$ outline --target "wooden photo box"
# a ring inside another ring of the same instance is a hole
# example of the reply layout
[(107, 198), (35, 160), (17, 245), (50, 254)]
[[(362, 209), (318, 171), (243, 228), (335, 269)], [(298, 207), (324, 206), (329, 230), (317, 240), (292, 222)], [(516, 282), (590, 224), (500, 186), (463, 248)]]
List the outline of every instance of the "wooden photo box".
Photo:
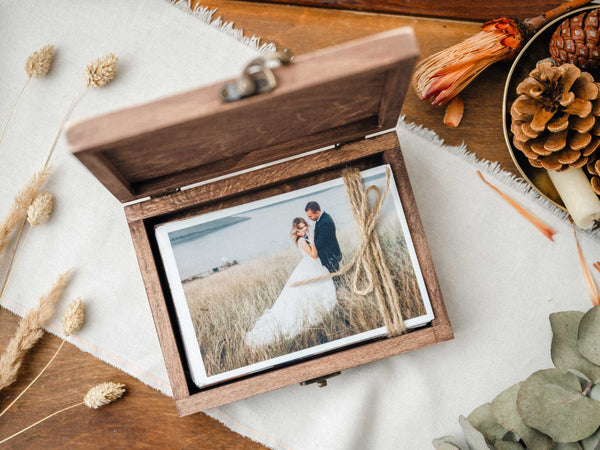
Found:
[[(80, 122), (68, 127), (67, 137), (75, 156), (123, 203), (139, 200), (124, 207), (179, 414), (183, 416), (296, 383), (319, 380), (348, 368), (451, 339), (453, 335), (441, 294), (394, 128), (397, 122), (418, 52), (413, 29), (403, 28), (297, 57), (291, 64), (273, 68), (278, 85), (273, 91), (226, 103), (220, 99), (221, 83)], [(397, 185), (435, 318), (429, 325), (396, 337), (367, 342), (200, 389), (190, 378), (172, 298), (154, 233), (155, 225), (250, 202), (336, 178), (348, 167), (364, 169), (383, 164), (390, 164)]]

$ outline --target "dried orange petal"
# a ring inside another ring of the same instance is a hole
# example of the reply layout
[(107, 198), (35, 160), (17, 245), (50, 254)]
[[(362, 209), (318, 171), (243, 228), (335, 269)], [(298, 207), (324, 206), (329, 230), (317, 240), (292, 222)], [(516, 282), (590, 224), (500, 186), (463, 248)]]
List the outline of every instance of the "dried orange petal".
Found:
[(456, 96), (448, 105), (445, 112), (444, 119), (444, 124), (450, 126), (454, 127), (458, 127), (462, 119), (464, 111), (464, 103), (461, 97)]
[(484, 183), (485, 183), (493, 189), (500, 195), (514, 208), (525, 218), (529, 221), (550, 240), (553, 241), (553, 236), (556, 232), (548, 225), (535, 216), (512, 198), (490, 183), (483, 177), (482, 173), (478, 169), (477, 173)]

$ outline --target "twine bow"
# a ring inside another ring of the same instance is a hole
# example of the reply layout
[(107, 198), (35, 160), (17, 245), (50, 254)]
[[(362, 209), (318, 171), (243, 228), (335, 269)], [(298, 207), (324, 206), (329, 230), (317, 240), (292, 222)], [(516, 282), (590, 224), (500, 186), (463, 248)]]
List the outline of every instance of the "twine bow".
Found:
[[(361, 242), (358, 250), (349, 263), (336, 272), (312, 279), (294, 283), (290, 286), (298, 286), (342, 275), (353, 270), (351, 289), (356, 295), (367, 295), (373, 291), (377, 299), (380, 312), (383, 318), (390, 336), (395, 336), (406, 332), (406, 327), (402, 315), (399, 297), (385, 259), (375, 228), (379, 216), (388, 191), (391, 177), (389, 168), (386, 168), (386, 184), (383, 192), (374, 184), (364, 190), (360, 173), (357, 169), (351, 169), (344, 172), (343, 179), (350, 202), (354, 218), (360, 232)], [(375, 202), (371, 209), (368, 203), (368, 197), (371, 192), (375, 192)]]

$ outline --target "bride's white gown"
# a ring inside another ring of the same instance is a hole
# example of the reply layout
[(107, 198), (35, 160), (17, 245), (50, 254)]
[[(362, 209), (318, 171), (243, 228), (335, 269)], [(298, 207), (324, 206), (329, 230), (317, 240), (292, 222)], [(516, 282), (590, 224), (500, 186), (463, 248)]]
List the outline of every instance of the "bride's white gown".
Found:
[(289, 286), (296, 282), (312, 279), (329, 273), (328, 269), (323, 266), (318, 258), (312, 258), (300, 247), (303, 257), (299, 264), (295, 268), (272, 308), (265, 311), (251, 330), (246, 334), (245, 343), (252, 347), (258, 347), (272, 343), (277, 340), (292, 338), (307, 328), (319, 324), (322, 320), (324, 314), (332, 310), (337, 301), (335, 286), (331, 278), (294, 287)]

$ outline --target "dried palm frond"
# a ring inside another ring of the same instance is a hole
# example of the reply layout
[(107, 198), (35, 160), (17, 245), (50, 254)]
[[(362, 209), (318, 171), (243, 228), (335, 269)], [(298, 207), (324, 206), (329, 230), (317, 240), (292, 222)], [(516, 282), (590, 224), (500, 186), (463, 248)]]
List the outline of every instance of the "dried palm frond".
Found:
[(433, 105), (442, 105), (446, 103), (459, 93), (484, 70), (491, 65), (501, 60), (514, 58), (522, 48), (527, 39), (532, 36), (534, 32), (549, 21), (573, 9), (588, 3), (592, 0), (571, 0), (542, 15), (519, 22), (506, 17), (492, 20), (485, 23), (479, 33), (460, 43), (426, 58), (418, 64), (412, 79), (412, 84), (421, 100), (431, 100)]

